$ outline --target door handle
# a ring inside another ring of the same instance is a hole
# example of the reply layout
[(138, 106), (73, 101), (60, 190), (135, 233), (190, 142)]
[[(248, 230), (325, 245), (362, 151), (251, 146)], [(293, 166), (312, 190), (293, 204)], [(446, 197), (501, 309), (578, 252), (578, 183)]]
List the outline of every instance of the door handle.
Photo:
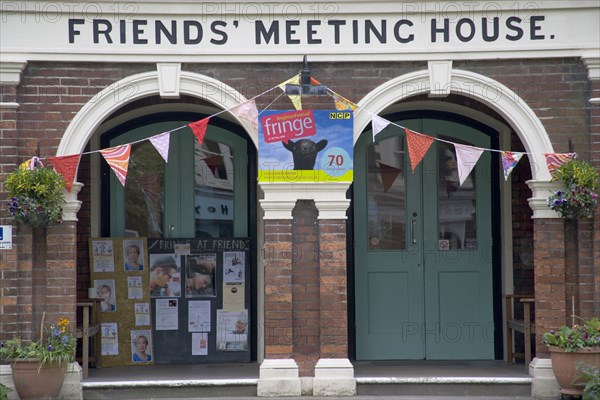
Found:
[(175, 226), (173, 224), (169, 224), (168, 229), (168, 238), (172, 238), (173, 230), (174, 232)]
[(417, 242), (416, 238), (415, 237), (415, 227), (416, 221), (417, 220), (413, 219), (411, 221), (411, 240), (412, 244), (416, 244)]

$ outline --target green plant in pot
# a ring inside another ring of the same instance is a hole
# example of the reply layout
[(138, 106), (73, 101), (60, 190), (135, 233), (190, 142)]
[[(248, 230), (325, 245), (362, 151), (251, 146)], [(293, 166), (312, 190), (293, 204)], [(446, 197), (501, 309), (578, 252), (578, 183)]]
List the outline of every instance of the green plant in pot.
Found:
[(598, 190), (600, 186), (600, 175), (596, 168), (588, 162), (581, 160), (574, 159), (564, 163), (556, 169), (553, 180), (560, 180), (563, 184), (564, 189), (554, 192), (547, 200), (547, 205), (565, 219), (576, 220), (584, 218), (591, 218), (598, 203)]
[(54, 170), (45, 167), (37, 157), (33, 157), (7, 176), (5, 184), (10, 199), (8, 208), (11, 218), (16, 222), (36, 227), (43, 227), (62, 221), (62, 206), (65, 202), (62, 189), (65, 185), (64, 178)]
[(595, 368), (600, 368), (600, 319), (596, 318), (590, 318), (572, 326), (562, 326), (557, 329), (544, 333), (543, 337), (543, 341), (548, 347), (551, 354), (553, 371), (561, 389), (561, 393), (567, 395), (582, 395), (585, 382), (583, 374), (577, 370), (577, 366), (580, 362)]
[(74, 361), (75, 357), (76, 340), (70, 329), (69, 319), (62, 318), (59, 322), (48, 327), (44, 326), (44, 314), (40, 331), (40, 337), (38, 341), (26, 342), (17, 336), (0, 343), (0, 359), (11, 364), (13, 382), (16, 390), (21, 399), (28, 399), (51, 398), (58, 396), (63, 384), (65, 372), (68, 364)]

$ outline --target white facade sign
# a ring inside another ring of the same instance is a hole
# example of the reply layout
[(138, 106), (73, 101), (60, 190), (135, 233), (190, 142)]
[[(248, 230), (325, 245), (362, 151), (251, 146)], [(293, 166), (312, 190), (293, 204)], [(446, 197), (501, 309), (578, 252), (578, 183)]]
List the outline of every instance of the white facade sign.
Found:
[[(118, 60), (161, 60), (206, 62), (238, 60), (281, 61), (289, 59), (297, 61), (299, 54), (311, 54), (311, 61), (339, 61), (341, 56), (355, 60), (428, 60), (447, 57), (447, 52), (462, 53), (463, 58), (482, 58), (515, 57), (515, 52), (524, 52), (523, 57), (539, 57), (548, 51), (560, 55), (579, 55), (587, 51), (597, 51), (600, 13), (597, 1), (545, 1), (385, 2), (298, 2), (294, 3), (256, 2), (217, 3), (163, 2), (58, 3), (54, 2), (2, 2), (2, 23), (0, 27), (0, 44), (5, 60), (26, 60), (48, 59), (78, 60), (87, 59), (106, 60), (106, 54), (116, 55)], [(578, 44), (577, 54), (573, 54), (574, 44)]]

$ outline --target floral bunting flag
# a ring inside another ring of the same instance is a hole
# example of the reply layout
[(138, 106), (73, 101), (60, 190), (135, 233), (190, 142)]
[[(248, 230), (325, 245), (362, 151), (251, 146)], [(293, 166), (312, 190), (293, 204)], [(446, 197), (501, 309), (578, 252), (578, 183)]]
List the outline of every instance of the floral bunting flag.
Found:
[[(286, 83), (287, 84), (292, 84), (299, 85), (300, 83), (300, 76), (299, 74), (291, 78), (286, 81), (279, 84), (278, 87), (285, 92)], [(302, 110), (301, 95), (288, 95), (288, 96), (292, 102), (296, 110)]]
[(545, 153), (547, 167), (553, 179), (555, 178), (555, 172), (557, 168), (561, 166), (565, 162), (571, 160), (577, 157), (577, 153)]
[(199, 144), (202, 144), (203, 142), (207, 127), (208, 123), (209, 123), (210, 117), (208, 117), (203, 119), (187, 125), (191, 129), (198, 140)]
[(110, 148), (104, 150), (100, 150), (100, 152), (106, 161), (112, 169), (123, 186), (125, 186), (125, 183), (128, 170), (128, 166), (130, 155), (131, 147), (131, 143), (130, 143), (119, 146)]
[(406, 128), (405, 129), (409, 156), (413, 174), (415, 169), (421, 161), (425, 155), (431, 145), (435, 139), (433, 137), (426, 135), (417, 133)]
[(377, 134), (379, 133), (390, 124), (390, 121), (376, 115), (372, 115), (372, 121), (373, 141), (374, 141)]
[(474, 168), (479, 158), (485, 149), (482, 148), (454, 143), (453, 143), (455, 148), (457, 161), (457, 166), (460, 184), (461, 186)]
[(238, 118), (243, 119), (251, 123), (254, 130), (256, 133), (258, 130), (258, 113), (256, 104), (254, 99), (246, 101), (230, 109), (230, 112), (238, 117)]
[(149, 139), (152, 144), (162, 157), (166, 163), (168, 162), (168, 158), (170, 142), (170, 132), (166, 132), (150, 137)]
[(335, 106), (337, 110), (345, 110), (350, 109), (356, 112), (357, 108), (357, 105), (349, 100), (340, 95), (336, 93), (333, 93), (333, 97), (335, 102)]
[(383, 188), (384, 192), (387, 192), (391, 188), (399, 174), (401, 174), (402, 170), (398, 168), (385, 164), (381, 162), (378, 162), (379, 170)]
[(507, 181), (510, 174), (521, 158), (525, 153), (518, 152), (502, 151), (501, 154), (502, 165), (504, 173), (505, 181)]
[(53, 165), (55, 170), (62, 176), (65, 181), (65, 187), (70, 194), (81, 156), (79, 153), (74, 155), (61, 156), (51, 157), (47, 158)]

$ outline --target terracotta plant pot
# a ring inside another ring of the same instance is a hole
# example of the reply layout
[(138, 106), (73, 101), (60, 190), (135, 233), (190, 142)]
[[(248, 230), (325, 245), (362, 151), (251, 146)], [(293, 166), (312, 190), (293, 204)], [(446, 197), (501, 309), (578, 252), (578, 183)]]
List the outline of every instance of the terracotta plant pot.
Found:
[(15, 388), (21, 400), (34, 399), (55, 399), (59, 394), (63, 384), (66, 367), (55, 365), (45, 365), (38, 371), (39, 365), (39, 361), (35, 360), (19, 360), (11, 362), (12, 376)]
[(600, 348), (588, 348), (580, 349), (574, 352), (568, 352), (555, 346), (550, 346), (549, 350), (551, 354), (552, 366), (554, 374), (561, 388), (560, 392), (565, 395), (570, 395), (579, 396), (583, 393), (584, 381), (576, 366), (578, 362), (583, 362), (600, 368)]

